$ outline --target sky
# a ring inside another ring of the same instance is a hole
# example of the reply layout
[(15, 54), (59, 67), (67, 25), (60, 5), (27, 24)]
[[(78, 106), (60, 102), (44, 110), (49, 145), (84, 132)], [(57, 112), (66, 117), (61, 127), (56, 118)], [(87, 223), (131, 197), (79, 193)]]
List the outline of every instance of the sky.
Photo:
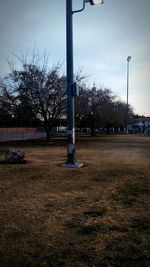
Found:
[[(150, 116), (150, 0), (104, 0), (104, 4), (91, 6), (88, 2), (84, 11), (73, 15), (74, 55), (74, 70), (82, 69), (89, 77), (87, 82), (90, 86), (94, 83), (98, 86), (103, 86), (111, 89), (114, 94), (126, 102), (127, 88), (127, 57), (131, 56), (129, 72), (129, 104), (132, 106), (135, 113), (141, 115)], [(45, 50), (49, 55), (49, 65), (50, 67), (59, 61), (64, 63), (64, 72), (66, 65), (66, 0), (0, 0), (0, 75), (2, 76), (8, 73), (9, 69), (7, 59), (13, 57), (13, 54), (18, 55), (27, 53), (27, 48), (30, 54), (36, 45), (42, 55)], [(83, 0), (73, 0), (73, 10), (82, 8)]]

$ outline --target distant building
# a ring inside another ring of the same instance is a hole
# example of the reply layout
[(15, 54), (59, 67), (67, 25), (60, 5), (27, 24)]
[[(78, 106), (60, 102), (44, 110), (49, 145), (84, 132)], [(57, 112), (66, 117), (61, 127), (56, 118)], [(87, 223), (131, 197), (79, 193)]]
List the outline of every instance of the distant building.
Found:
[(140, 117), (142, 118), (139, 118), (135, 119), (135, 121), (129, 125), (129, 131), (134, 133), (138, 133), (139, 132), (143, 133), (147, 130), (150, 130), (150, 118)]

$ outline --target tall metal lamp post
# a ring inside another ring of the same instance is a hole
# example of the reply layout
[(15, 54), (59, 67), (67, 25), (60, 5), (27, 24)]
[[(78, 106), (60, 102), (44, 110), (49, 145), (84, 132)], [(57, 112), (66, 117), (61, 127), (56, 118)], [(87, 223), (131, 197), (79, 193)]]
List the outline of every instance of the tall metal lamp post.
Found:
[(126, 115), (126, 132), (128, 135), (128, 119), (129, 107), (128, 102), (129, 88), (129, 63), (131, 59), (131, 56), (128, 56), (127, 59), (127, 100)]
[(74, 13), (80, 12), (84, 10), (85, 8), (85, 4), (89, 2), (91, 5), (102, 4), (104, 0), (83, 0), (83, 6), (81, 9), (73, 11), (72, 8), (72, 0), (66, 0), (66, 45), (67, 75), (67, 160), (65, 164), (62, 165), (69, 168), (78, 168), (84, 165), (82, 163), (78, 163), (76, 162), (75, 153), (76, 155), (75, 148), (75, 125), (74, 112), (75, 114), (74, 107), (74, 97), (78, 95), (78, 89), (76, 83), (74, 82), (73, 61), (73, 20), (72, 18)]

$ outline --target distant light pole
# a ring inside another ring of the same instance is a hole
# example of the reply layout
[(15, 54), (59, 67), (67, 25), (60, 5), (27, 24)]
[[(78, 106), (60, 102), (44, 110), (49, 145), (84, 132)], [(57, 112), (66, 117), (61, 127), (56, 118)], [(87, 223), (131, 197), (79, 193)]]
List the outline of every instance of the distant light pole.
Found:
[(128, 135), (128, 117), (129, 107), (128, 102), (129, 88), (129, 63), (131, 59), (131, 56), (128, 56), (127, 59), (127, 100), (126, 115), (126, 132)]
[(74, 115), (75, 111), (74, 110), (74, 97), (78, 95), (78, 89), (76, 83), (74, 82), (73, 61), (73, 22), (72, 15), (75, 13), (83, 11), (85, 8), (85, 3), (89, 3), (88, 2), (92, 5), (101, 4), (103, 3), (103, 0), (83, 0), (83, 6), (81, 9), (73, 11), (72, 8), (72, 0), (66, 0), (66, 45), (67, 75), (67, 160), (65, 164), (63, 164), (63, 166), (73, 168), (77, 168), (82, 166), (83, 164), (82, 163), (78, 163), (76, 162), (75, 153), (75, 122)]

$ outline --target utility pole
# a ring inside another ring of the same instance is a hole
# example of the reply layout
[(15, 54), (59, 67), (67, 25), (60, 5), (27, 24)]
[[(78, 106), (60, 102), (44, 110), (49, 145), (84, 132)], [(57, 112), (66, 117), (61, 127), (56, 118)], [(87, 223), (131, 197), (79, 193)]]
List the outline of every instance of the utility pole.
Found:
[(75, 137), (75, 120), (74, 115), (75, 117), (74, 102), (74, 97), (78, 95), (78, 89), (76, 84), (74, 81), (73, 60), (73, 14), (79, 12), (83, 11), (85, 8), (85, 4), (89, 2), (92, 5), (103, 3), (103, 0), (83, 0), (83, 6), (81, 9), (73, 11), (72, 6), (72, 0), (66, 0), (66, 58), (67, 64), (66, 62), (67, 82), (67, 160), (65, 164), (63, 164), (64, 167), (73, 168), (78, 168), (83, 166), (83, 164), (81, 163), (76, 162), (76, 158)]
[(128, 120), (129, 106), (128, 102), (129, 90), (129, 63), (131, 59), (131, 56), (128, 56), (127, 59), (127, 100), (126, 115), (126, 134), (128, 134)]

